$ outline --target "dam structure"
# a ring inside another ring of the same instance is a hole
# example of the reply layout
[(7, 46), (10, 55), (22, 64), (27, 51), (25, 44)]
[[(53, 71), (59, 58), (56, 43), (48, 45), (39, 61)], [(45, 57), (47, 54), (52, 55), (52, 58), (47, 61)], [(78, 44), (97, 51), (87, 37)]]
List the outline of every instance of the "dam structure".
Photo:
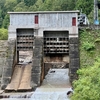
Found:
[[(40, 86), (48, 72), (53, 73), (55, 72), (53, 71), (50, 72), (50, 70), (57, 69), (68, 69), (68, 74), (70, 83), (72, 83), (78, 77), (76, 73), (80, 66), (79, 51), (79, 45), (78, 24), (78, 15), (79, 11), (43, 11), (39, 12), (9, 12), (10, 18), (10, 24), (8, 30), (8, 48), (6, 65), (3, 67), (1, 83), (1, 88), (4, 90), (14, 90), (18, 91), (23, 90), (34, 90), (34, 88)], [(22, 52), (31, 52), (30, 58), (23, 61), (21, 58)]]

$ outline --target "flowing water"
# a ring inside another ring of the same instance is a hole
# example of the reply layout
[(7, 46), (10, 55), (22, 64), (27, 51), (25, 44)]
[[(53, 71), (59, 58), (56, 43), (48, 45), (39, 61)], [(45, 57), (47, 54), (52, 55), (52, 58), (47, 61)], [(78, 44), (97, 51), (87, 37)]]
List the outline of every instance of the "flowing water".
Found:
[(22, 95), (25, 93), (17, 93), (19, 94), (15, 93), (10, 93), (10, 97), (8, 98), (4, 98), (0, 100), (69, 100), (68, 95), (67, 97), (67, 93), (70, 89), (71, 91), (71, 86), (69, 80), (68, 73), (68, 69), (50, 69), (47, 75), (46, 75), (44, 80), (41, 86), (37, 88), (34, 92), (30, 93), (30, 92), (24, 94), (26, 95)]

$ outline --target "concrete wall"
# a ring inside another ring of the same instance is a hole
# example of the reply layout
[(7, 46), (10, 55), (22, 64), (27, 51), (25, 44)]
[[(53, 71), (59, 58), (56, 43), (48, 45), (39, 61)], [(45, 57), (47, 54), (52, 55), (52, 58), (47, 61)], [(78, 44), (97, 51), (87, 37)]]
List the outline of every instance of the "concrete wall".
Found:
[(6, 57), (7, 59), (7, 54), (8, 44), (6, 40), (0, 40), (0, 87), (1, 85), (1, 80), (3, 68), (6, 66), (6, 59), (7, 61)]
[[(26, 27), (24, 26), (33, 26), (34, 29), (35, 26), (35, 15), (38, 15), (38, 20), (39, 24), (38, 27), (43, 28), (59, 28), (63, 27), (62, 28), (66, 27), (67, 28), (72, 26), (72, 18), (75, 17), (76, 17), (76, 20), (77, 20), (77, 12), (69, 12), (65, 11), (67, 12), (52, 12), (44, 13), (46, 12), (41, 13), (40, 11), (40, 13), (36, 12), (32, 13), (11, 13), (10, 16), (10, 26), (20, 27), (22, 26)], [(77, 21), (76, 22), (76, 26), (78, 25)]]
[(32, 66), (31, 75), (31, 87), (36, 87), (40, 85), (41, 76), (42, 72), (40, 71), (42, 71), (43, 63), (43, 50), (42, 52), (43, 48), (43, 38), (35, 37), (34, 42), (33, 56), (33, 61), (31, 62), (33, 62)]
[[(5, 89), (6, 87), (9, 83), (10, 82), (13, 70), (14, 59), (15, 53), (15, 40), (9, 40), (7, 43), (7, 49), (5, 55), (6, 53), (6, 60), (3, 62), (5, 62), (5, 66), (3, 66), (2, 74), (1, 85), (1, 89)], [(3, 49), (3, 46), (2, 47)], [(4, 46), (4, 48), (5, 48), (5, 47)]]
[(69, 72), (70, 80), (71, 84), (75, 79), (79, 78), (78, 77), (76, 73), (80, 66), (80, 61), (79, 48), (79, 38), (70, 38), (69, 41), (69, 55), (70, 59), (69, 66)]
[[(78, 11), (60, 11), (62, 12), (58, 11), (58, 12), (57, 11), (53, 12), (24, 12), (20, 13), (19, 11), (19, 13), (17, 12), (13, 13), (12, 11), (10, 14), (10, 24), (8, 32), (9, 30), (9, 38), (16, 38), (16, 29), (21, 28), (31, 28), (35, 29), (34, 34), (35, 36), (39, 36), (43, 37), (43, 31), (69, 31), (69, 36), (72, 37), (72, 36), (76, 37), (74, 36), (79, 37), (77, 36), (78, 32), (78, 24), (77, 20), (78, 16)], [(76, 19), (76, 26), (72, 26), (72, 18), (75, 17)], [(38, 15), (38, 24), (35, 24), (35, 15)], [(38, 30), (38, 35), (36, 31)]]

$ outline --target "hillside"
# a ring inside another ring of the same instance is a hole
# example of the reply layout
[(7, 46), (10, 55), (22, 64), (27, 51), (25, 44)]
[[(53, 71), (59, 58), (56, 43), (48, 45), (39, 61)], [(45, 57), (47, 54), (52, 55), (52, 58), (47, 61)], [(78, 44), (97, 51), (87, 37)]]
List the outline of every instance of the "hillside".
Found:
[(86, 30), (88, 31), (84, 30), (79, 33), (80, 37), (80, 58), (81, 64), (80, 62), (81, 66), (81, 67), (85, 67), (92, 66), (97, 58), (100, 57), (100, 30)]
[(82, 30), (84, 31), (80, 31), (80, 59), (80, 63), (81, 67), (77, 72), (78, 76), (79, 74), (79, 79), (73, 83), (74, 88), (74, 92), (75, 92), (73, 96), (72, 95), (72, 100), (99, 100), (100, 94), (100, 76), (99, 78), (100, 74), (100, 30)]

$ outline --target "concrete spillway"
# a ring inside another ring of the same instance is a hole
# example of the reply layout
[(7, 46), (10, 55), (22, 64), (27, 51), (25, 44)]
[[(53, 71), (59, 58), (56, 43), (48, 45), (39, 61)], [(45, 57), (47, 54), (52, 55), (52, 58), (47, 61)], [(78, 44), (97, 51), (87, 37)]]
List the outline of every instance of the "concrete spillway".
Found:
[(8, 87), (7, 85), (6, 90), (30, 90), (31, 89), (30, 85), (31, 75), (31, 64), (20, 64), (15, 66), (13, 74), (11, 80), (10, 84), (8, 84)]
[[(36, 89), (37, 90), (32, 93), (30, 98), (23, 98), (23, 95), (21, 99), (21, 95), (20, 97), (21, 93), (20, 92), (19, 97), (17, 92), (16, 94), (10, 93), (10, 98), (8, 99), (9, 98), (5, 99), (0, 99), (3, 100), (68, 100), (71, 98), (68, 98), (67, 93), (70, 89), (71, 91), (71, 86), (69, 82), (68, 71), (68, 69), (50, 69), (47, 75), (46, 75), (44, 80), (41, 86)], [(19, 98), (16, 97), (18, 96)]]

